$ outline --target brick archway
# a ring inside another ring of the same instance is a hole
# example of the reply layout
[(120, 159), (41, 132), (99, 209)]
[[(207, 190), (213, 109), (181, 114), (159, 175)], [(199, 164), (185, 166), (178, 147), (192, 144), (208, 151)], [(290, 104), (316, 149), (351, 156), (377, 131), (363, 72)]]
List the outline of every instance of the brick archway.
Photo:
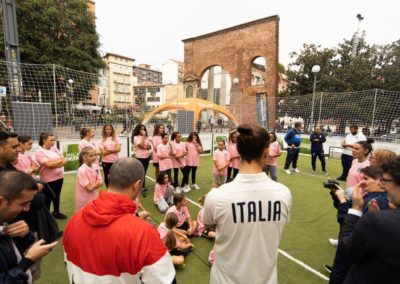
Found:
[[(257, 103), (256, 94), (266, 93), (270, 103), (268, 107), (268, 124), (270, 128), (274, 128), (275, 122), (276, 108), (274, 99), (277, 93), (278, 81), (279, 20), (278, 15), (265, 18), (200, 36), (183, 40), (184, 44), (184, 59), (185, 69), (184, 84), (193, 86), (195, 91), (194, 96), (199, 97), (200, 78), (209, 67), (218, 65), (223, 67), (231, 76), (231, 80), (236, 77), (240, 80), (236, 88), (242, 90), (243, 94), (243, 100), (234, 99), (232, 104), (228, 109), (238, 108), (242, 105), (246, 111), (242, 113), (240, 122), (257, 123), (257, 116), (253, 115), (257, 112)], [(251, 86), (251, 67), (253, 60), (258, 57), (263, 57), (267, 63), (265, 73), (266, 83), (262, 86)]]

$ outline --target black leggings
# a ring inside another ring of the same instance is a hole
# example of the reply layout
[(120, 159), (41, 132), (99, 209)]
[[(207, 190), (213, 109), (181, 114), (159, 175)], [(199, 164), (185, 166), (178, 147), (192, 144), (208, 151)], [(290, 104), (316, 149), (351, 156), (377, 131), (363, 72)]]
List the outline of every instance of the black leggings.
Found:
[(192, 179), (192, 184), (195, 184), (196, 182), (196, 176), (197, 166), (187, 166), (187, 177), (188, 181), (189, 179), (190, 172), (192, 172), (191, 181)]
[(109, 178), (109, 173), (111, 168), (113, 164), (113, 163), (102, 162), (102, 164), (104, 175), (104, 181), (107, 188), (108, 188), (109, 179), (108, 176)]
[(53, 206), (54, 212), (61, 212), (59, 211), (60, 203), (60, 198), (63, 182), (64, 179), (62, 178), (51, 182), (48, 182), (48, 184), (54, 192), (55, 196), (53, 200), (47, 196), (46, 195), (46, 200), (45, 202), (46, 206), (50, 211), (51, 202), (53, 202)]
[(145, 187), (145, 183), (147, 170), (149, 165), (150, 159), (150, 157), (146, 158), (136, 158), (140, 161), (144, 168), (145, 174), (145, 175), (143, 182), (143, 188)]
[[(180, 168), (183, 176), (181, 184), (181, 188), (182, 187), (187, 184), (188, 184), (188, 178), (187, 167), (182, 167), (184, 168)], [(179, 180), (178, 182), (179, 176), (179, 168), (174, 168), (173, 173), (174, 171), (174, 182), (173, 186), (175, 187), (179, 186)]]
[(233, 171), (233, 175), (232, 179), (234, 179), (238, 173), (238, 169), (232, 167), (228, 167), (227, 175), (227, 179), (230, 179), (231, 177), (232, 169)]

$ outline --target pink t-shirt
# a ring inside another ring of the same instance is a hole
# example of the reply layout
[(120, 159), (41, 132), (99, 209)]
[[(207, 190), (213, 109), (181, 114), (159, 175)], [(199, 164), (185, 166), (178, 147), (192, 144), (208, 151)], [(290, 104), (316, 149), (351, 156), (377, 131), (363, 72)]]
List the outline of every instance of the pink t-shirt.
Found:
[(75, 210), (77, 211), (84, 207), (91, 201), (97, 198), (99, 194), (99, 189), (89, 192), (85, 187), (89, 185), (89, 183), (94, 183), (97, 181), (101, 181), (102, 177), (98, 166), (93, 163), (91, 167), (85, 164), (83, 164), (78, 168), (76, 178)]
[(159, 159), (157, 151), (158, 145), (162, 144), (162, 140), (161, 136), (157, 135), (155, 137), (154, 135), (152, 139), (153, 151), (153, 163), (159, 163)]
[[(269, 145), (269, 155), (277, 155), (281, 153), (281, 148), (278, 141), (275, 141)], [(268, 156), (267, 165), (276, 166), (277, 166), (277, 157), (271, 158), (273, 157)]]
[(198, 226), (197, 228), (196, 235), (201, 236), (203, 232), (206, 228), (203, 221), (204, 207), (202, 207), (198, 213), (197, 218), (197, 222)]
[(237, 169), (238, 169), (240, 160), (240, 158), (234, 158), (232, 157), (239, 156), (239, 154), (237, 150), (237, 143), (235, 143), (229, 142), (228, 149), (229, 154), (231, 159), (230, 162), (229, 167), (231, 167)]
[(168, 209), (166, 213), (172, 212), (172, 213), (176, 214), (178, 218), (178, 222), (176, 226), (177, 227), (178, 227), (182, 226), (185, 221), (188, 221), (189, 217), (190, 219), (190, 214), (187, 208), (188, 207), (183, 207), (178, 211), (175, 205)]
[[(159, 225), (158, 230), (161, 239), (164, 243), (164, 240), (167, 235), (169, 231), (170, 230), (166, 227), (165, 222), (163, 222)], [(180, 246), (180, 242), (178, 237), (175, 234), (175, 248), (178, 248)]]
[[(13, 164), (14, 167), (19, 171), (31, 174), (32, 166), (32, 165), (34, 162), (31, 156), (25, 153), (26, 154), (23, 154), (19, 153), (18, 158)], [(33, 172), (32, 175), (33, 176), (34, 176)]]
[[(171, 142), (172, 149), (172, 153), (175, 155), (179, 155), (179, 156), (185, 153), (186, 151), (186, 146), (184, 142), (177, 143), (175, 142)], [(181, 157), (179, 158), (172, 158), (173, 166), (173, 168), (179, 168), (184, 167), (186, 166), (186, 162), (185, 157)]]
[(56, 147), (52, 147), (52, 148), (48, 150), (43, 148), (39, 148), (36, 152), (35, 154), (35, 158), (39, 165), (39, 170), (40, 178), (46, 182), (50, 182), (63, 178), (64, 176), (62, 167), (56, 168), (49, 168), (45, 166), (45, 163), (50, 161), (54, 161), (58, 160), (63, 157), (62, 153)]
[(200, 156), (195, 144), (192, 142), (186, 142), (186, 148), (188, 153), (186, 158), (186, 162), (187, 166), (199, 166)]
[[(213, 161), (216, 161), (219, 166), (222, 166), (226, 164), (226, 162), (230, 161), (230, 157), (228, 152), (229, 151), (225, 150), (220, 151), (218, 148), (214, 153), (213, 156)], [(213, 163), (213, 169), (212, 173), (215, 175), (217, 175), (222, 176), (227, 175), (227, 167), (226, 167), (222, 170), (218, 170), (214, 162)]]
[(164, 184), (162, 185), (158, 183), (156, 183), (154, 191), (154, 195), (153, 198), (154, 204), (157, 204), (160, 199), (160, 198), (164, 197), (168, 189), (169, 183), (168, 184)]
[[(173, 160), (169, 157), (167, 158), (162, 158), (164, 159), (159, 158), (159, 171), (165, 171), (173, 168), (172, 161)], [(167, 145), (161, 144), (160, 143), (157, 147), (157, 154), (160, 156), (170, 155), (171, 153), (171, 147), (169, 143), (165, 144)]]
[[(136, 158), (146, 159), (147, 158), (150, 156), (150, 148), (148, 149), (144, 149), (138, 146), (141, 144), (143, 137), (144, 136), (138, 135), (134, 137), (134, 141), (133, 141), (136, 148)], [(148, 137), (145, 137), (144, 145), (146, 146), (150, 146), (150, 142)]]
[[(84, 147), (91, 147), (96, 150), (99, 151), (99, 148), (97, 144), (92, 139), (89, 141), (83, 139), (78, 143), (78, 147), (79, 153), (80, 153)], [(97, 157), (94, 163), (99, 166), (99, 158)]]
[(346, 183), (347, 188), (352, 187), (359, 183), (361, 181), (360, 170), (366, 167), (370, 166), (370, 162), (368, 159), (361, 163), (359, 163), (357, 159), (354, 159), (352, 163), (352, 165), (349, 171), (347, 179), (347, 185)]
[[(104, 150), (114, 150), (117, 145), (121, 145), (121, 142), (119, 137), (115, 136), (115, 140), (112, 139), (112, 137), (107, 137), (105, 141), (102, 140), (104, 139), (100, 139), (99, 143), (98, 143), (100, 148)], [(119, 159), (119, 153), (110, 153), (112, 154), (104, 155), (102, 157), (102, 162), (111, 163), (113, 163)]]

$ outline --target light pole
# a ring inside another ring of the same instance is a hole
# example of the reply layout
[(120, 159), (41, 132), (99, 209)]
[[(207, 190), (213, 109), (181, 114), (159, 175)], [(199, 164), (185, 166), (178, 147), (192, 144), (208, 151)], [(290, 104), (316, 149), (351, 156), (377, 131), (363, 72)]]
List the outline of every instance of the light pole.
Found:
[(313, 124), (314, 108), (315, 95), (316, 85), (316, 79), (317, 75), (320, 71), (320, 66), (318, 65), (314, 65), (311, 70), (314, 75), (313, 93), (312, 98), (311, 114), (310, 119), (310, 129), (309, 131), (311, 132), (313, 128)]
[(71, 102), (72, 116), (73, 122), (75, 122), (74, 111), (74, 100), (73, 85), (74, 81), (73, 79), (69, 79), (68, 81), (70, 89), (71, 95)]
[[(237, 87), (239, 82), (239, 78), (235, 77), (233, 80), (233, 82), (235, 87), (235, 91), (234, 94), (235, 96), (234, 107), (236, 111), (236, 98), (238, 93), (237, 91)], [(241, 123), (242, 111), (242, 103), (244, 102), (241, 102), (240, 115), (239, 123)]]

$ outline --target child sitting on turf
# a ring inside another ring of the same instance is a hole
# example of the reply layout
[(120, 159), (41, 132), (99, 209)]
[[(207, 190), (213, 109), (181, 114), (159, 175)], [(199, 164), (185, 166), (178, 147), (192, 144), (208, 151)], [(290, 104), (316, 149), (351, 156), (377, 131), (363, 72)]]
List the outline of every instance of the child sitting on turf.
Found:
[(173, 189), (170, 184), (170, 179), (168, 174), (163, 172), (160, 172), (157, 177), (157, 179), (154, 191), (154, 195), (153, 200), (155, 205), (156, 204), (161, 213), (165, 213), (173, 203)]
[(210, 228), (206, 228), (203, 221), (204, 207), (205, 195), (204, 195), (198, 199), (199, 204), (202, 206), (197, 216), (197, 222), (198, 226), (195, 235), (197, 236), (201, 236), (210, 239), (215, 239), (215, 231), (211, 230)]
[(187, 202), (187, 200), (182, 192), (178, 194), (174, 194), (173, 199), (174, 206), (170, 207), (167, 212), (167, 213), (171, 212), (177, 215), (178, 219), (177, 230), (179, 230), (184, 234), (190, 237), (191, 236), (196, 232), (197, 227), (197, 223), (195, 220), (191, 220), (189, 211), (188, 210), (186, 206)]
[(214, 183), (213, 185), (214, 187), (218, 187), (221, 185), (226, 183), (227, 177), (228, 167), (230, 163), (230, 157), (229, 153), (225, 148), (225, 141), (223, 140), (218, 142), (218, 149), (214, 152), (213, 157), (213, 169), (212, 171), (214, 179)]
[(176, 226), (178, 222), (178, 218), (176, 214), (170, 212), (165, 215), (164, 220), (158, 227), (158, 231), (161, 239), (169, 251), (172, 257), (173, 264), (178, 268), (185, 268), (184, 258), (190, 250), (194, 249), (194, 246), (186, 235), (182, 233), (178, 230), (176, 230)]
[(84, 207), (91, 201), (97, 198), (99, 194), (99, 189), (103, 184), (102, 177), (98, 166), (94, 163), (97, 158), (97, 153), (95, 149), (86, 145), (81, 151), (79, 155), (79, 167), (77, 171), (76, 182), (75, 209), (77, 211)]

